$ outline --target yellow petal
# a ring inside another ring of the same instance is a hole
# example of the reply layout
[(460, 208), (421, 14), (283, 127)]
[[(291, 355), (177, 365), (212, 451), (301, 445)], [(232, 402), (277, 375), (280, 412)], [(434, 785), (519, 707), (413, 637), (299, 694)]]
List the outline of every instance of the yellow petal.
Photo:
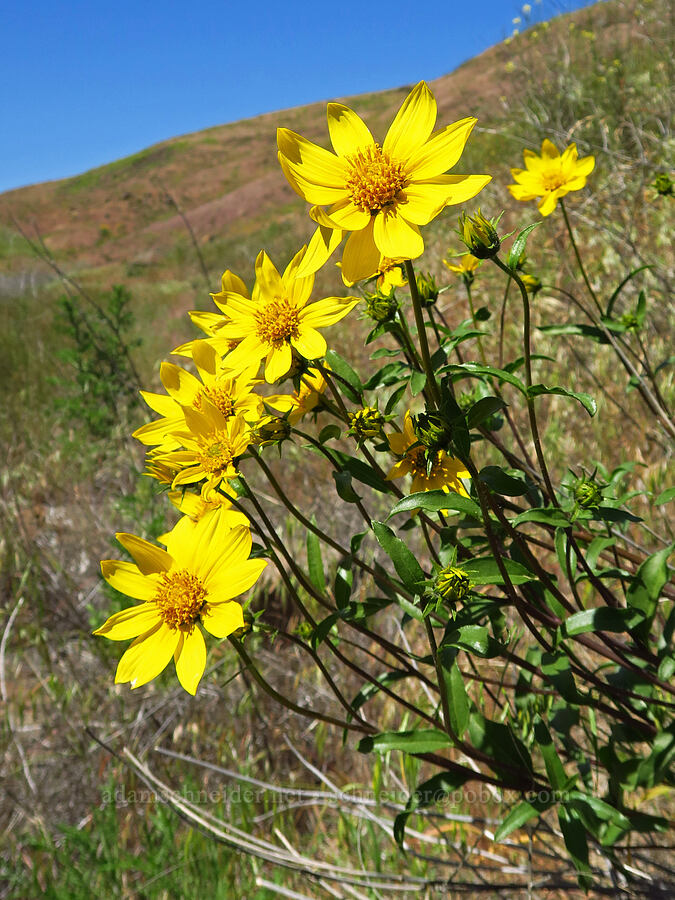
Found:
[(431, 134), (436, 120), (437, 110), (436, 100), (426, 84), (423, 80), (413, 89), (404, 102), (391, 125), (385, 138), (382, 148), (385, 154), (399, 160), (404, 160), (408, 158), (424, 144)]
[(181, 633), (176, 629), (170, 629), (165, 624), (161, 623), (138, 637), (127, 650), (120, 659), (115, 678), (115, 683), (123, 683), (130, 682), (132, 689), (147, 683), (161, 673), (173, 655)]
[(281, 379), (290, 370), (292, 363), (292, 352), (289, 344), (283, 343), (279, 348), (270, 348), (265, 361), (265, 379), (267, 383), (273, 383)]
[(424, 252), (424, 242), (417, 226), (409, 223), (400, 215), (395, 212), (380, 213), (375, 217), (374, 230), (374, 242), (382, 255), (393, 258), (412, 259), (416, 258)]
[(373, 233), (373, 226), (372, 221), (366, 228), (356, 232), (352, 232), (345, 245), (342, 260), (342, 270), (345, 278), (352, 283), (371, 277), (377, 273), (379, 266), (381, 254), (374, 242)]
[(199, 628), (195, 626), (188, 632), (181, 632), (179, 641), (174, 653), (174, 658), (178, 679), (184, 689), (189, 693), (194, 695), (205, 668), (206, 662), (206, 648), (203, 636)]
[(202, 623), (204, 627), (209, 633), (218, 638), (224, 638), (231, 634), (239, 628), (243, 627), (244, 623), (242, 608), (238, 602), (227, 602), (225, 603), (209, 604), (206, 611), (202, 616)]
[[(350, 199), (333, 205), (328, 212), (329, 219), (333, 226), (349, 231), (354, 231), (363, 229), (369, 224), (371, 216), (369, 211), (365, 211), (356, 206), (353, 201)], [(329, 224), (326, 222), (320, 224)]]
[(157, 579), (150, 575), (145, 575), (140, 572), (137, 566), (129, 562), (113, 560), (102, 560), (101, 569), (104, 578), (114, 588), (120, 592), (134, 599), (143, 600), (151, 600), (154, 596), (156, 591)]
[(167, 392), (177, 403), (184, 405), (191, 405), (195, 397), (202, 389), (203, 385), (195, 376), (173, 363), (163, 362), (160, 367), (160, 377)]
[(561, 155), (558, 150), (555, 146), (549, 139), (545, 138), (542, 143), (541, 152), (541, 156), (551, 159), (557, 158)]
[(123, 610), (109, 617), (103, 625), (92, 633), (96, 635), (104, 636), (111, 640), (126, 640), (147, 632), (160, 623), (160, 619), (157, 606), (153, 603), (143, 603), (143, 604)]
[(304, 277), (314, 273), (323, 266), (335, 250), (344, 236), (344, 232), (320, 225), (316, 230), (309, 243), (301, 266), (298, 271), (298, 277)]
[(283, 283), (280, 275), (275, 265), (265, 251), (261, 251), (258, 255), (255, 265), (256, 279), (256, 286), (264, 296), (272, 298), (283, 295), (284, 291)]
[(361, 301), (357, 298), (349, 297), (328, 297), (310, 304), (302, 311), (300, 318), (303, 326), (314, 328), (325, 327), (335, 324), (345, 316)]
[(256, 583), (267, 564), (266, 560), (249, 559), (230, 566), (225, 562), (218, 572), (214, 570), (209, 583), (209, 604), (219, 604), (223, 601), (229, 600), (246, 592)]
[(162, 416), (175, 416), (177, 411), (176, 408), (176, 402), (171, 398), (163, 394), (159, 394), (145, 391), (140, 391), (141, 396), (149, 407), (155, 412)]
[(134, 535), (125, 533), (117, 533), (116, 538), (133, 558), (142, 574), (147, 575), (153, 573), (168, 571), (173, 563), (172, 557), (164, 550)]
[(277, 143), (280, 154), (291, 167), (293, 172), (301, 174), (307, 181), (317, 186), (344, 188), (347, 170), (347, 164), (329, 151), (322, 148), (286, 128), (278, 128), (277, 133)]
[(592, 156), (588, 156), (576, 161), (574, 169), (574, 176), (587, 176), (594, 170), (595, 164), (595, 158)]
[(408, 221), (417, 225), (426, 225), (445, 208), (451, 190), (446, 185), (418, 184), (412, 184), (405, 189), (406, 202), (400, 206), (400, 212)]
[(479, 174), (481, 175), (451, 175), (443, 176), (444, 182), (448, 184), (449, 188), (449, 196), (446, 205), (452, 205), (461, 203), (473, 198), (477, 194), (491, 181), (492, 176)]
[(346, 180), (346, 174), (341, 186), (318, 184), (308, 177), (305, 169), (291, 163), (280, 153), (278, 157), (281, 168), (291, 186), (299, 196), (308, 202), (315, 204), (329, 204), (349, 196), (345, 186)]
[(361, 118), (354, 111), (339, 103), (329, 103), (327, 109), (328, 127), (333, 148), (338, 156), (349, 156), (355, 153), (360, 149), (367, 146), (372, 146), (375, 142), (368, 128)]
[(291, 344), (304, 358), (309, 360), (321, 358), (325, 355), (327, 349), (327, 345), (325, 340), (321, 334), (313, 328), (303, 327), (297, 338), (291, 338)]
[(458, 162), (470, 134), (477, 120), (472, 116), (458, 121), (448, 126), (428, 141), (411, 156), (406, 167), (411, 178), (415, 181), (435, 177), (453, 167)]

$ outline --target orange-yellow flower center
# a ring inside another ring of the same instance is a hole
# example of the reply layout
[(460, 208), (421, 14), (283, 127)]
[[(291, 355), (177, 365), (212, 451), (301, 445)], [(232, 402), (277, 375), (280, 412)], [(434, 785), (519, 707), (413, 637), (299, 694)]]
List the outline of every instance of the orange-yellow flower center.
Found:
[(567, 180), (564, 173), (561, 169), (550, 169), (550, 170), (541, 174), (541, 180), (546, 191), (554, 191), (564, 185)]
[(203, 398), (206, 397), (212, 404), (218, 408), (226, 419), (233, 414), (234, 408), (235, 400), (230, 391), (224, 387), (215, 385), (208, 386), (210, 387), (205, 387), (195, 395), (193, 402), (193, 407), (200, 411), (203, 404)]
[(225, 432), (217, 431), (202, 440), (200, 449), (197, 455), (204, 471), (217, 475), (223, 474), (233, 466), (233, 460), (235, 456), (235, 449), (231, 439)]
[(403, 190), (407, 183), (403, 164), (390, 159), (376, 143), (346, 158), (351, 170), (346, 183), (355, 205), (364, 211), (376, 212), (391, 207), (397, 202), (404, 200)]
[(288, 298), (283, 297), (272, 300), (256, 313), (256, 332), (262, 342), (276, 348), (293, 338), (298, 338), (300, 321), (298, 308)]
[(199, 578), (185, 569), (181, 569), (168, 573), (164, 573), (160, 576), (158, 588), (153, 600), (157, 604), (162, 621), (170, 628), (192, 627), (203, 610), (207, 595), (207, 590)]

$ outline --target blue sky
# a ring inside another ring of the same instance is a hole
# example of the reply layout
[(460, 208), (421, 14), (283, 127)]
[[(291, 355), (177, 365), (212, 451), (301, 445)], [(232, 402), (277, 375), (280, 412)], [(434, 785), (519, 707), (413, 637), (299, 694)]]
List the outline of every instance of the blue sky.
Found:
[[(510, 34), (525, 0), (492, 0), (409, 2), (398, 0), (342, 0), (336, 3), (300, 0), (270, 2), (250, 0), (108, 0), (10, 0), (4, 5), (0, 62), (0, 191), (31, 183), (73, 175), (140, 150), (163, 139), (274, 110), (437, 78)], [(588, 0), (528, 0), (535, 19), (588, 5)]]

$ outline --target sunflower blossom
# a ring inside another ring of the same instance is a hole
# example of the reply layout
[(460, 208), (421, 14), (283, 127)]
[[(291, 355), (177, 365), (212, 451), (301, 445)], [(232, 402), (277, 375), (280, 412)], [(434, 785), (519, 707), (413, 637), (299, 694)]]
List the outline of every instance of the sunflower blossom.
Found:
[(326, 391), (327, 383), (322, 373), (314, 368), (309, 368), (307, 372), (301, 376), (299, 387), (293, 394), (281, 394), (265, 397), (264, 404), (283, 414), (288, 413), (287, 419), (290, 425), (295, 425), (307, 414), (315, 409), (321, 400), (321, 395)]
[(424, 243), (419, 227), (427, 224), (448, 205), (461, 203), (475, 196), (492, 178), (487, 175), (449, 175), (444, 173), (458, 162), (476, 119), (468, 116), (432, 134), (437, 116), (437, 104), (426, 82), (420, 82), (407, 97), (392, 123), (382, 144), (377, 143), (365, 123), (355, 112), (339, 103), (328, 103), (327, 113), (329, 134), (335, 153), (331, 153), (285, 128), (278, 129), (279, 160), (285, 175), (296, 192), (313, 206), (310, 214), (319, 226), (310, 243), (301, 271), (302, 276), (322, 267), (347, 232), (351, 233), (343, 249), (342, 268), (345, 279), (352, 283), (375, 275), (382, 259), (415, 259), (423, 253)]
[(205, 400), (209, 401), (227, 418), (233, 415), (242, 415), (246, 421), (255, 422), (263, 413), (262, 400), (253, 390), (261, 381), (254, 379), (255, 371), (246, 371), (235, 377), (223, 365), (219, 355), (207, 340), (192, 341), (192, 358), (196, 366), (199, 377), (172, 363), (162, 362), (160, 369), (160, 377), (167, 395), (141, 391), (141, 395), (149, 407), (161, 417), (134, 430), (132, 436), (147, 445), (161, 445), (165, 450), (176, 449), (182, 444), (176, 435), (185, 432), (186, 426), (184, 408), (189, 406), (200, 411)]
[(561, 154), (550, 140), (544, 139), (541, 149), (541, 155), (537, 156), (532, 150), (524, 149), (524, 157), (525, 169), (511, 169), (512, 176), (517, 183), (509, 186), (509, 190), (515, 199), (525, 202), (539, 198), (538, 207), (541, 214), (546, 217), (553, 212), (559, 199), (569, 192), (582, 189), (586, 184), (587, 178), (595, 167), (595, 158), (590, 155), (579, 160), (576, 146), (574, 142)]
[(254, 586), (266, 564), (265, 560), (249, 560), (252, 543), (249, 529), (244, 526), (231, 527), (217, 510), (202, 517), (191, 529), (183, 529), (176, 539), (168, 538), (166, 551), (132, 534), (118, 534), (117, 539), (133, 558), (135, 563), (105, 559), (101, 564), (103, 576), (114, 588), (142, 603), (112, 615), (94, 634), (113, 640), (135, 639), (120, 659), (114, 683), (129, 683), (136, 688), (159, 676), (173, 656), (179, 681), (185, 690), (194, 695), (205, 668), (206, 648), (201, 628), (217, 638), (224, 638), (244, 625), (241, 605), (233, 599)]
[(175, 472), (171, 485), (172, 489), (191, 484), (202, 483), (201, 497), (210, 501), (212, 493), (220, 490), (233, 494), (228, 482), (238, 476), (237, 461), (246, 451), (251, 441), (253, 431), (241, 415), (226, 416), (206, 398), (200, 410), (184, 407), (186, 431), (174, 433), (183, 448), (153, 455), (153, 465), (163, 465), (166, 470)]
[(401, 458), (390, 470), (386, 476), (387, 480), (393, 480), (408, 474), (412, 476), (411, 493), (441, 489), (447, 492), (453, 491), (468, 498), (468, 493), (460, 479), (470, 477), (470, 473), (461, 461), (448, 455), (443, 450), (429, 451), (419, 440), (415, 433), (411, 413), (407, 410), (404, 420), (404, 428), (402, 433), (394, 433), (387, 436), (390, 449)]
[(331, 297), (308, 303), (314, 283), (314, 274), (300, 278), (298, 271), (305, 255), (304, 247), (294, 256), (282, 276), (265, 252), (261, 251), (256, 260), (256, 281), (250, 298), (238, 291), (224, 291), (224, 300), (216, 300), (217, 304), (230, 321), (220, 329), (220, 336), (241, 342), (225, 357), (224, 364), (234, 373), (258, 367), (261, 360), (265, 360), (264, 372), (266, 381), (271, 384), (287, 375), (293, 366), (293, 351), (308, 360), (319, 359), (327, 352), (327, 342), (317, 329), (329, 326), (339, 321), (357, 305), (360, 299), (349, 297)]

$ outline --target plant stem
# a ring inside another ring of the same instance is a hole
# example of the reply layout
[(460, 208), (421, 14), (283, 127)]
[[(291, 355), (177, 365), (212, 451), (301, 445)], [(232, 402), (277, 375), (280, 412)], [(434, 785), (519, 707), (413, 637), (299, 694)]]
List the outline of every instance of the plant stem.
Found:
[(559, 203), (561, 208), (569, 236), (580, 271), (589, 293), (601, 315), (602, 315), (602, 308), (596, 294), (591, 285), (587, 275), (575, 240), (574, 235), (563, 200), (559, 198)]
[(406, 260), (405, 264), (415, 318), (422, 362), (427, 379), (432, 407), (438, 408), (440, 404), (440, 393), (431, 361), (422, 306), (418, 291), (414, 268), (410, 260)]

